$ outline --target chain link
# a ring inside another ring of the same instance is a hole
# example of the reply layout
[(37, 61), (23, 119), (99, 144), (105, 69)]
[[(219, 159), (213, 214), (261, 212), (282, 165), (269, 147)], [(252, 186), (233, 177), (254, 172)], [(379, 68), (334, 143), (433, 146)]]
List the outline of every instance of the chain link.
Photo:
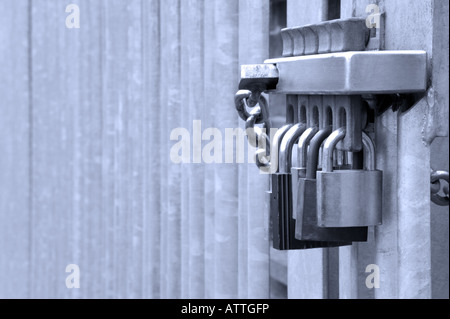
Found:
[[(267, 100), (262, 96), (260, 91), (239, 90), (235, 96), (235, 103), (236, 109), (241, 119), (243, 119), (246, 123), (245, 127), (250, 145), (258, 149), (255, 154), (256, 164), (258, 168), (266, 168), (270, 166), (270, 136), (269, 138), (270, 130), (270, 124)], [(249, 113), (248, 108), (252, 108)], [(262, 125), (262, 127), (256, 126), (257, 125)]]
[[(443, 171), (432, 171), (430, 180), (431, 184), (431, 199), (434, 204), (441, 206), (449, 206), (449, 189), (448, 185), (449, 181), (449, 172)], [(443, 197), (439, 194), (441, 187), (444, 195)], [(448, 183), (442, 188), (443, 181)]]

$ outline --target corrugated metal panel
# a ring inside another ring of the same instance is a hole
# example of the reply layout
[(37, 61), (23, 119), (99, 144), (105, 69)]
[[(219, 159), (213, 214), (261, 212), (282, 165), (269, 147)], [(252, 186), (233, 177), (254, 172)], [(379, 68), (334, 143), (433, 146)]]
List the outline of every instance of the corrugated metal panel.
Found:
[[(269, 236), (268, 232), (269, 212), (268, 197), (266, 193), (269, 188), (269, 181), (267, 175), (260, 175), (257, 167), (253, 164), (240, 164), (240, 175), (242, 166), (242, 173), (248, 175), (238, 182), (246, 188), (243, 194), (239, 193), (239, 201), (243, 203), (243, 213), (248, 219), (239, 224), (239, 228), (247, 231), (247, 241), (244, 241), (247, 246), (247, 258), (238, 271), (247, 271), (247, 280), (244, 287), (247, 291), (247, 298), (269, 298)], [(239, 64), (260, 63), (269, 57), (269, 0), (240, 0), (239, 5)]]
[[(214, 218), (215, 206), (215, 184), (216, 178), (215, 173), (215, 169), (213, 165), (205, 165), (205, 192), (203, 201), (205, 214), (204, 223), (205, 237), (205, 298), (214, 298), (216, 285), (215, 280), (215, 222)], [(203, 82), (204, 88), (204, 100), (205, 102), (203, 110), (202, 122), (205, 128), (215, 127), (215, 117), (211, 115), (212, 101), (215, 101), (215, 92), (214, 88), (215, 74), (214, 62), (215, 58), (215, 37), (216, 19), (214, 13), (215, 0), (205, 1), (204, 20), (204, 57), (205, 61), (204, 68), (204, 78)]]
[[(215, 164), (215, 232), (214, 236), (215, 248), (215, 298), (232, 298), (238, 296), (238, 235), (238, 187), (238, 167), (234, 165), (222, 164)], [(215, 97), (211, 102), (212, 111), (215, 121), (215, 127), (224, 132), (226, 128), (233, 128), (238, 127), (238, 119), (235, 113), (229, 111), (232, 106), (230, 97), (236, 93), (236, 80), (239, 74), (238, 63), (238, 33), (239, 19), (238, 12), (239, 6), (237, 0), (215, 1), (214, 14), (216, 20), (214, 38), (215, 43), (214, 58), (214, 85)]]
[[(143, 89), (144, 109), (144, 116), (142, 120), (144, 125), (144, 135), (143, 139), (144, 153), (143, 159), (144, 171), (144, 207), (143, 214), (144, 222), (143, 227), (144, 231), (143, 267), (142, 271), (143, 281), (143, 287), (142, 298), (160, 298), (160, 275), (161, 231), (160, 227), (161, 219), (160, 199), (161, 192), (160, 188), (161, 182), (160, 178), (161, 164), (157, 150), (160, 149), (160, 131), (156, 128), (160, 126), (160, 114), (161, 110), (160, 95), (154, 93), (160, 91), (161, 87), (160, 79), (161, 71), (159, 67), (161, 54), (160, 39), (160, 3), (156, 0), (142, 1), (143, 41), (143, 55), (152, 58), (143, 58), (142, 62), (144, 78)], [(148, 19), (145, 17), (153, 17)]]
[(25, 298), (29, 297), (30, 267), (30, 180), (30, 106), (29, 49), (28, 33), (30, 26), (28, 0), (9, 0), (0, 2), (0, 9), (4, 16), (0, 21), (0, 67), (2, 75), (0, 79), (0, 108), (2, 115), (0, 119), (0, 148), (2, 152), (0, 159), (0, 255), (0, 298)]
[[(0, 47), (2, 109), (0, 142), (4, 155), (0, 159), (0, 176), (4, 182), (0, 188), (0, 297), (67, 298), (262, 298), (282, 296), (283, 284), (287, 284), (289, 298), (425, 298), (448, 295), (448, 270), (446, 286), (434, 287), (449, 254), (436, 246), (448, 247), (448, 230), (437, 226), (438, 221), (447, 220), (429, 203), (429, 161), (438, 162), (426, 141), (434, 134), (445, 135), (448, 127), (440, 125), (437, 131), (430, 130), (422, 119), (432, 111), (425, 98), (406, 114), (386, 112), (376, 120), (377, 166), (384, 171), (383, 225), (371, 230), (369, 243), (340, 248), (290, 252), (287, 264), (271, 260), (278, 271), (271, 274), (279, 290), (270, 292), (267, 190), (268, 178), (260, 175), (253, 164), (175, 164), (170, 161), (170, 133), (175, 128), (184, 127), (190, 131), (192, 147), (193, 120), (202, 120), (202, 128), (219, 127), (224, 140), (225, 128), (244, 127), (234, 110), (233, 97), (237, 87), (239, 64), (261, 62), (269, 56), (269, 0), (214, 1), (150, 0), (74, 0), (82, 12), (81, 29), (65, 29), (65, 3), (20, 0), (0, 4), (3, 14)], [(425, 49), (429, 54), (429, 63), (434, 65), (432, 81), (440, 81), (449, 65), (434, 57), (448, 56), (448, 49), (438, 44), (439, 16), (437, 11), (449, 8), (427, 0), (413, 5), (404, 0), (394, 2), (376, 1), (390, 16), (401, 15), (402, 25), (395, 19), (387, 20), (386, 49)], [(289, 26), (313, 23), (332, 17), (328, 1), (289, 1), (287, 18)], [(364, 16), (368, 1), (341, 0), (341, 17)], [(380, 289), (372, 290), (365, 288), (365, 267), (373, 262), (381, 268)], [(81, 288), (70, 290), (65, 285), (67, 264), (79, 264), (81, 272)], [(448, 116), (448, 92), (436, 85), (442, 117)], [(434, 112), (428, 121), (437, 120)], [(339, 281), (335, 276), (339, 265)]]
[[(205, 222), (204, 218), (205, 214), (204, 206), (202, 202), (205, 192), (204, 184), (205, 176), (205, 165), (194, 163), (189, 166), (189, 220), (188, 224), (189, 234), (189, 292), (187, 296), (190, 298), (205, 298), (205, 263), (204, 259), (205, 243)], [(199, 0), (187, 1), (188, 8), (181, 11), (186, 12), (187, 34), (186, 33), (187, 52), (182, 55), (187, 57), (189, 73), (184, 72), (189, 84), (188, 92), (189, 114), (189, 124), (190, 130), (194, 135), (193, 126), (193, 121), (197, 121), (202, 119), (202, 115), (207, 104), (204, 99), (204, 85), (203, 81), (204, 77), (204, 26), (203, 24), (205, 11), (204, 6), (204, 2)], [(197, 149), (193, 143), (193, 154), (197, 153), (201, 155), (201, 142)], [(198, 137), (192, 135), (193, 140)]]

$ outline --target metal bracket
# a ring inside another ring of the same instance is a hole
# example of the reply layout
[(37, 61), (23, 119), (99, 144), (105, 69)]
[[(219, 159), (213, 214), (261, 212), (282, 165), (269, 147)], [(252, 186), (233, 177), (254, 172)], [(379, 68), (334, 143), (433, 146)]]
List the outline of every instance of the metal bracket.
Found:
[(423, 92), (427, 89), (427, 68), (426, 63), (427, 55), (425, 51), (354, 51), (334, 53), (265, 60), (265, 64), (275, 64), (279, 73), (279, 79), (275, 90), (270, 90), (269, 93), (308, 95), (352, 95), (375, 94), (393, 94)]
[(263, 92), (267, 90), (275, 90), (278, 83), (279, 78), (279, 74), (278, 69), (275, 65), (271, 64), (256, 64), (252, 65), (243, 65), (241, 68), (241, 77), (239, 85), (239, 90), (259, 91)]

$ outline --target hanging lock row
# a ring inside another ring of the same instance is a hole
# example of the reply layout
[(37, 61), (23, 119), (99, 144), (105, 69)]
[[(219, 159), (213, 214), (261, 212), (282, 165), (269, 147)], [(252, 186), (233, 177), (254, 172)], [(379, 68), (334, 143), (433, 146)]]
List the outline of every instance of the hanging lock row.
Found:
[[(305, 123), (283, 126), (274, 137), (272, 146), (278, 149), (279, 170), (272, 177), (271, 215), (272, 219), (274, 248), (282, 250), (330, 247), (349, 245), (353, 242), (367, 241), (368, 226), (373, 226), (381, 224), (382, 172), (375, 170), (375, 148), (372, 140), (367, 134), (363, 133), (363, 142), (365, 170), (343, 170), (333, 171), (334, 162), (333, 155), (339, 142), (345, 138), (347, 131), (345, 127), (332, 131), (331, 126), (321, 129), (317, 127), (309, 127)], [(292, 155), (296, 144), (298, 149), (298, 167), (292, 167)], [(322, 152), (322, 163), (318, 162)]]

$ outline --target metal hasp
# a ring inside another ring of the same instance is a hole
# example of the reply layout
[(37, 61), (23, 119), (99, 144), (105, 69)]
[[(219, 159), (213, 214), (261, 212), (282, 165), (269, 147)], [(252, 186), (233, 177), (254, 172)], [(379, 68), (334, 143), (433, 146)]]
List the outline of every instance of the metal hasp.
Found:
[(424, 92), (427, 88), (427, 72), (426, 63), (427, 55), (425, 51), (353, 51), (345, 52), (265, 60), (265, 63), (274, 65), (278, 69), (279, 79), (276, 88), (267, 93), (289, 94), (322, 95), (350, 95), (409, 93)]
[(384, 14), (380, 14), (380, 27), (376, 29), (367, 26), (365, 18), (355, 18), (326, 21), (319, 23), (280, 30), (283, 43), (283, 58), (265, 60), (265, 64), (242, 66), (240, 89), (246, 89), (254, 91), (255, 85), (259, 91), (265, 91), (269, 93), (307, 95), (382, 95), (424, 92), (427, 88), (427, 53), (423, 51), (382, 51), (384, 44)]

